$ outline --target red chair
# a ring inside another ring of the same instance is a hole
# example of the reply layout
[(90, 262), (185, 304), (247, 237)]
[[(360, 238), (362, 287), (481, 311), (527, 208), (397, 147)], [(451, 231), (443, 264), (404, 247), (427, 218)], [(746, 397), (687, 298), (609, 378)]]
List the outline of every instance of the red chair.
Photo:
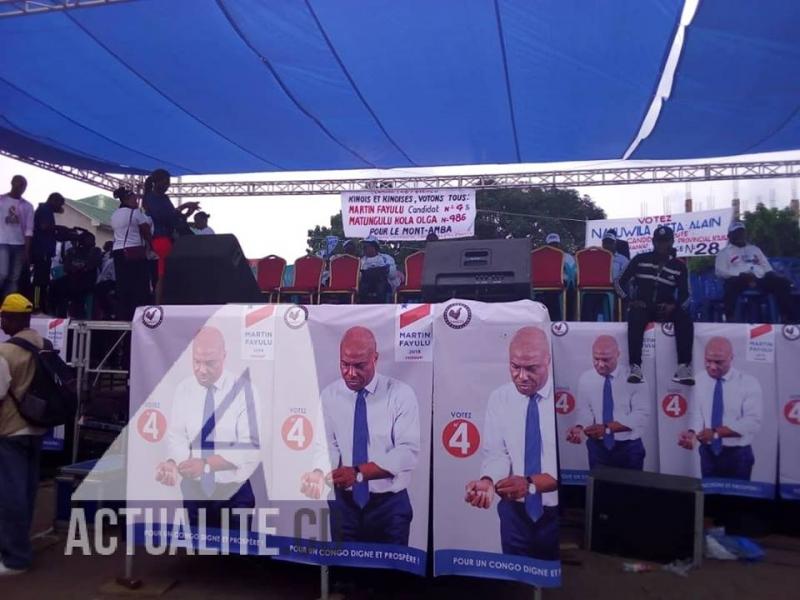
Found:
[(609, 322), (615, 318), (614, 313), (621, 314), (621, 309), (614, 288), (614, 284), (612, 276), (613, 268), (613, 257), (612, 253), (600, 247), (590, 247), (578, 251), (575, 256), (577, 265), (577, 304), (578, 318), (582, 321), (582, 302), (585, 294), (599, 294), (608, 300), (606, 318)]
[(561, 312), (559, 320), (566, 320), (567, 310), (567, 300), (566, 287), (564, 281), (564, 267), (565, 255), (563, 251), (551, 246), (543, 246), (530, 252), (531, 264), (531, 282), (534, 298), (540, 293), (557, 293)]
[(257, 279), (258, 285), (262, 293), (267, 297), (267, 302), (273, 302), (277, 296), (282, 282), (283, 273), (286, 265), (286, 260), (281, 257), (274, 255), (270, 255), (257, 261)]
[(405, 262), (405, 280), (401, 286), (395, 291), (395, 302), (398, 303), (402, 299), (410, 296), (415, 297), (420, 297), (422, 292), (422, 276), (424, 265), (425, 251), (418, 251), (406, 257)]
[(328, 287), (320, 289), (319, 302), (323, 304), (323, 298), (330, 296), (349, 296), (349, 303), (354, 304), (357, 293), (360, 273), (360, 262), (358, 258), (348, 255), (339, 255), (330, 259), (330, 279)]
[(308, 297), (308, 303), (313, 305), (316, 294), (318, 296), (320, 288), (322, 274), (324, 266), (324, 260), (316, 256), (305, 256), (297, 259), (294, 263), (294, 286), (280, 287), (278, 291), (278, 301), (280, 302), (287, 296), (293, 295), (302, 297)]

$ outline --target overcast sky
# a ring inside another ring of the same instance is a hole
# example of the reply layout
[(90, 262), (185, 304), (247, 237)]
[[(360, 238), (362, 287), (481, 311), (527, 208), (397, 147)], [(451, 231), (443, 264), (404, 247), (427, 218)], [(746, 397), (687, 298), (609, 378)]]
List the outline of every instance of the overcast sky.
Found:
[[(291, 260), (305, 254), (307, 229), (329, 223), (330, 216), (340, 209), (339, 195), (244, 198), (210, 198), (202, 201), (202, 207), (211, 214), (211, 226), (219, 233), (234, 233), (238, 237), (246, 255), (255, 258), (274, 253)], [(682, 212), (687, 188), (685, 183), (581, 187), (579, 191), (590, 195), (612, 218), (640, 216), (645, 211), (651, 214), (662, 214), (666, 205), (671, 211)], [(45, 200), (49, 193), (57, 191), (72, 199), (109, 192), (0, 156), (0, 194), (8, 191), (10, 179), (15, 174), (25, 175), (29, 183), (25, 197), (35, 205)], [(491, 165), (388, 171), (349, 171), (346, 176), (364, 177), (393, 176), (398, 177), (415, 173), (444, 173), (457, 171), (465, 174), (552, 170), (566, 168), (593, 168), (655, 163), (625, 161), (601, 161), (590, 163), (560, 163), (532, 165)], [(787, 205), (792, 195), (791, 181), (787, 179), (739, 181), (739, 193), (744, 209), (753, 208), (758, 201), (781, 207)], [(728, 207), (734, 193), (734, 182), (693, 183), (690, 190), (695, 210)], [(185, 180), (238, 180), (343, 177), (343, 172), (307, 172), (300, 174), (249, 174), (230, 176), (210, 176)], [(729, 160), (754, 160), (758, 158), (782, 160), (800, 159), (800, 152), (788, 152), (738, 158)]]

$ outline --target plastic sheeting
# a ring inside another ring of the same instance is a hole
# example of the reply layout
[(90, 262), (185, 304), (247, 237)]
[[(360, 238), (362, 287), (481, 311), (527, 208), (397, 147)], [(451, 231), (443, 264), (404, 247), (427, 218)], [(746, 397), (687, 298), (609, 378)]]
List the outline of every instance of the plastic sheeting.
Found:
[[(9, 152), (102, 171), (133, 172), (164, 166), (175, 174), (219, 173), (613, 159), (621, 157), (635, 137), (655, 93), (680, 16), (681, 0), (436, 0), (337, 0), (135, 0), (112, 5), (0, 20), (0, 147)], [(639, 147), (635, 157), (690, 157), (797, 146), (800, 124), (786, 116), (799, 84), (785, 65), (799, 57), (787, 24), (798, 25), (797, 2), (726, 3), (703, 0), (678, 72), (676, 88), (652, 136)], [(756, 106), (746, 106), (754, 96), (764, 100)], [(722, 45), (727, 51), (714, 53), (712, 44)]]

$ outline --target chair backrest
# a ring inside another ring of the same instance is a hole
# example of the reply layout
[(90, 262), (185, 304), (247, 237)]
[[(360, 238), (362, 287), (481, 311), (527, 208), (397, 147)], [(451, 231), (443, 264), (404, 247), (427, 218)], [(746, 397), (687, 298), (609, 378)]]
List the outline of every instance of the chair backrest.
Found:
[(358, 287), (359, 265), (359, 258), (348, 255), (339, 255), (331, 258), (330, 263), (330, 275), (329, 288), (333, 290), (354, 289)]
[(316, 256), (305, 256), (297, 259), (294, 263), (294, 287), (308, 289), (318, 289), (324, 267), (324, 260)]
[(531, 264), (531, 283), (534, 288), (560, 288), (564, 287), (564, 267), (565, 255), (563, 251), (557, 248), (550, 246), (543, 246), (530, 252)]
[(274, 255), (270, 255), (258, 261), (257, 266), (257, 280), (259, 288), (263, 291), (273, 290), (281, 286), (282, 282), (283, 272), (286, 265), (286, 260), (281, 257)]
[(612, 253), (600, 247), (590, 247), (578, 251), (575, 256), (577, 265), (577, 288), (609, 288), (613, 287), (612, 273), (613, 263), (613, 257)]
[(425, 251), (418, 251), (406, 257), (405, 262), (405, 280), (404, 287), (408, 289), (421, 289), (425, 255)]

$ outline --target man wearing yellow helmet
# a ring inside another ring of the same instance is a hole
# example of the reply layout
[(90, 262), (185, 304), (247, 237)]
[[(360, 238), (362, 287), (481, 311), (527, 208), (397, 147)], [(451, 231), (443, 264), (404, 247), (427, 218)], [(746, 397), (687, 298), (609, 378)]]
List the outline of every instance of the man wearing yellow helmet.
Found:
[[(30, 425), (21, 415), (14, 399), (24, 398), (33, 380), (36, 368), (35, 358), (33, 354), (15, 345), (8, 343), (0, 343), (0, 577), (22, 573), (30, 567), (32, 558), (30, 535), (35, 498), (39, 480), (39, 460), (41, 449), (41, 436), (45, 433), (44, 429)], [(22, 295), (14, 293), (7, 296), (0, 307), (0, 326), (7, 335), (23, 339), (42, 349), (44, 344), (42, 337), (30, 328), (32, 303)]]

